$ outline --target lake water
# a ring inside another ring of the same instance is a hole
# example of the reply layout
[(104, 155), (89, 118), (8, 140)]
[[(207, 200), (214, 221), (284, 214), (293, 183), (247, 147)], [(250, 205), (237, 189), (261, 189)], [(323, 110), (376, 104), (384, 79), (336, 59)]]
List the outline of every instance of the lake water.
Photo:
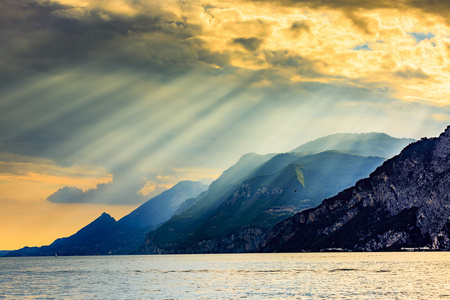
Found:
[(450, 299), (450, 252), (402, 252), (400, 253), (302, 253), (280, 254), (235, 254), (128, 256), (70, 257), (0, 258), (0, 299), (237, 299), (241, 298), (254, 299)]

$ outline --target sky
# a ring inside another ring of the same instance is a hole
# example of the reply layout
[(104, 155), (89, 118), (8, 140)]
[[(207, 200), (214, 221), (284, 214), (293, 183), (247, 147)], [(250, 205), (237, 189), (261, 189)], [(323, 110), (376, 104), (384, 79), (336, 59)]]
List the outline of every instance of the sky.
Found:
[(0, 5), (0, 222), (0, 249), (8, 250), (49, 244), (57, 238), (71, 235), (106, 211), (117, 219), (129, 213), (140, 204), (183, 180), (198, 180), (208, 184), (246, 153), (255, 152), (260, 154), (286, 152), (316, 138), (339, 132), (384, 132), (395, 137), (419, 138), (437, 136), (450, 122), (450, 6), (448, 0), (425, 1), (409, 0), (387, 1), (321, 0), (64, 0), (1, 0)]

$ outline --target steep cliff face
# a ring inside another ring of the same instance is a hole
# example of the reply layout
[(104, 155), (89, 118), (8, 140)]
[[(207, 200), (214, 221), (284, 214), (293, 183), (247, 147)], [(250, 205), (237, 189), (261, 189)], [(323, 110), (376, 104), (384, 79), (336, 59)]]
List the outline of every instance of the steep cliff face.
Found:
[(285, 251), (320, 250), (330, 248), (340, 248), (359, 251), (394, 250), (406, 247), (427, 247), (434, 249), (450, 250), (450, 126), (438, 138), (423, 139), (408, 146), (398, 155), (387, 161), (373, 172), (369, 178), (361, 180), (354, 186), (325, 201), (318, 207), (301, 212), (278, 224), (267, 233), (261, 249), (266, 252), (277, 251)]

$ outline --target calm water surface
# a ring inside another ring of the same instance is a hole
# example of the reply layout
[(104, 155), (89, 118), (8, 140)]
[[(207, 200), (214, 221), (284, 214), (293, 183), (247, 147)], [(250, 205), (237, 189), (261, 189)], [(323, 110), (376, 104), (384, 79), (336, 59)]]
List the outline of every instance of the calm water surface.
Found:
[(237, 299), (241, 298), (256, 299), (450, 299), (450, 252), (401, 253), (321, 253), (189, 255), (76, 257), (0, 258), (0, 299)]

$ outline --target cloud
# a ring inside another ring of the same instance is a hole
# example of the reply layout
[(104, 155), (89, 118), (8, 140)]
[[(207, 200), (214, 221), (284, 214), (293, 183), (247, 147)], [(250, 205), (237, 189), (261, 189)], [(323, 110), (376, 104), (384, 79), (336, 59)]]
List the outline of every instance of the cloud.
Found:
[(448, 122), (450, 120), (450, 116), (448, 114), (436, 113), (437, 114), (433, 114), (430, 116), (433, 121), (442, 122)]
[[(160, 172), (165, 165), (174, 170), (190, 167), (226, 168), (245, 151), (253, 151), (262, 134), (256, 126), (273, 111), (290, 115), (298, 105), (312, 112), (323, 103), (376, 102), (389, 99), (394, 102), (429, 99), (428, 105), (442, 106), (449, 103), (449, 86), (448, 27), (444, 21), (432, 17), (423, 9), (414, 8), (414, 3), (385, 1), (361, 3), (356, 7), (354, 1), (212, 1), (207, 5), (200, 1), (113, 1), (16, 1), (1, 1), (0, 24), (4, 33), (0, 37), (0, 77), (2, 97), (0, 103), (0, 151), (49, 159), (65, 167), (80, 165), (100, 165), (116, 177), (138, 174), (143, 178)], [(434, 34), (418, 43), (408, 33), (417, 32), (416, 28)], [(256, 137), (244, 142), (237, 139), (245, 135)], [(86, 187), (72, 185), (85, 191)], [(172, 181), (178, 175), (169, 175)]]
[(138, 192), (145, 186), (145, 181), (141, 178), (119, 178), (115, 175), (112, 182), (107, 183), (97, 184), (96, 188), (83, 191), (82, 189), (72, 186), (65, 186), (49, 196), (48, 195), (47, 201), (55, 203), (73, 203), (96, 204), (121, 205), (134, 205), (143, 203), (147, 199), (141, 194)]
[(138, 192), (141, 194), (147, 198), (145, 199), (150, 199), (154, 197), (167, 190), (168, 188), (164, 186), (154, 185), (150, 184), (152, 183), (148, 183)]
[(250, 38), (235, 38), (233, 41), (234, 44), (236, 44), (240, 45), (249, 51), (255, 51), (259, 49), (263, 41), (261, 39), (254, 37)]
[(310, 31), (310, 27), (309, 23), (305, 20), (295, 20), (297, 21), (293, 21), (291, 27), (290, 25), (290, 30), (294, 31), (295, 32), (308, 32)]
[(90, 189), (101, 183), (106, 183), (111, 181), (112, 177), (104, 167), (74, 164), (70, 166), (62, 166), (49, 159), (33, 156), (27, 156), (9, 153), (0, 153), (0, 185), (2, 192), (0, 201), (14, 201), (18, 203), (36, 203), (41, 201), (61, 187), (68, 185), (86, 189)]
[(110, 16), (106, 14), (101, 11), (100, 11), (97, 13), (100, 18), (105, 21), (109, 21), (113, 20)]
[(415, 67), (408, 66), (404, 66), (403, 68), (395, 72), (395, 75), (402, 78), (407, 79), (417, 78), (420, 79), (426, 79), (430, 77), (429, 75), (425, 73), (421, 67), (413, 68)]
[[(87, 9), (83, 8), (66, 8), (62, 9), (57, 9), (53, 11), (52, 10), (52, 14), (60, 18), (82, 20), (88, 19), (90, 17), (90, 13)], [(99, 15), (101, 18), (100, 14)]]
[[(54, 203), (86, 203), (86, 201), (83, 201), (85, 197), (85, 193), (80, 189), (79, 188), (66, 186), (60, 189), (56, 192), (48, 197), (47, 200)], [(89, 193), (88, 191), (86, 194)]]
[(333, 1), (321, 0), (298, 1), (294, 0), (257, 0), (256, 2), (275, 3), (279, 5), (294, 7), (302, 7), (316, 9), (323, 9), (327, 8), (355, 13), (365, 10), (392, 9), (404, 12), (411, 10), (417, 10), (423, 13), (435, 15), (441, 17), (443, 21), (448, 21), (448, 13), (450, 10), (447, 0), (427, 1), (404, 0), (396, 1), (387, 0), (373, 1), (366, 1), (342, 0)]
[[(168, 168), (164, 168), (150, 172), (144, 175), (140, 169), (136, 168), (131, 168), (128, 170), (120, 170), (115, 174), (110, 182), (97, 184), (95, 188), (84, 189), (74, 186), (65, 186), (59, 189), (47, 197), (47, 201), (54, 203), (68, 204), (69, 203), (95, 204), (118, 205), (135, 205), (140, 204), (153, 197), (170, 188), (181, 180), (180, 176), (185, 180), (196, 180), (209, 182), (212, 180), (208, 176), (212, 170), (202, 170), (194, 174), (188, 170), (182, 170), (176, 171)], [(217, 171), (215, 171), (213, 179), (218, 177)]]
[[(65, 0), (47, 2), (28, 0), (19, 2), (9, 0), (2, 2), (1, 22), (3, 33), (0, 42), (5, 46), (0, 49), (0, 78), (4, 86), (32, 74), (41, 74), (42, 70), (66, 69), (76, 65), (89, 64), (106, 72), (119, 69), (137, 70), (171, 78), (197, 70), (217, 75), (222, 72), (233, 72), (237, 69), (258, 70), (275, 69), (283, 80), (288, 81), (301, 74), (303, 82), (317, 80), (318, 73), (322, 83), (335, 84), (338, 77), (340, 84), (353, 85), (357, 77), (360, 87), (371, 88), (381, 86), (397, 93), (390, 95), (406, 100), (410, 95), (402, 93), (417, 87), (419, 77), (415, 76), (414, 81), (397, 83), (399, 64), (422, 65), (423, 60), (429, 63), (423, 71), (438, 82), (449, 81), (447, 48), (443, 45), (448, 35), (448, 20), (438, 18), (448, 11), (443, 2), (424, 3), (415, 1), (368, 1), (361, 3), (347, 0), (337, 1), (312, 0), (308, 1), (233, 1), (225, 3), (213, 0), (207, 5), (198, 1), (166, 1), (163, 6), (159, 1), (116, 1), (88, 0), (81, 2)], [(291, 65), (273, 64), (271, 53), (282, 53), (288, 51), (290, 57), (300, 57), (305, 61), (314, 62), (315, 72), (311, 72), (309, 64), (299, 64), (295, 70)], [(423, 91), (422, 97), (442, 101), (449, 96), (448, 91), (439, 87), (441, 92), (437, 94)], [(423, 32), (416, 32), (416, 28), (422, 28)], [(418, 42), (411, 41), (411, 35)]]
[[(337, 132), (382, 131), (394, 136), (417, 138), (439, 134), (447, 124), (450, 114), (450, 7), (447, 1), (429, 1), (279, 0), (182, 1), (88, 0), (1, 0), (0, 8), (0, 203), (17, 203), (14, 209), (2, 207), (9, 220), (3, 228), (23, 228), (37, 225), (23, 220), (24, 204), (33, 204), (29, 219), (60, 229), (71, 215), (70, 229), (52, 237), (66, 236), (103, 211), (116, 211), (120, 217), (133, 205), (139, 204), (181, 180), (196, 180), (210, 182), (247, 152), (285, 152), (313, 139)], [(44, 213), (41, 207), (47, 207), (51, 213)]]
[[(78, 65), (84, 62), (90, 61), (103, 66), (128, 66), (152, 68), (160, 72), (164, 70), (178, 72), (197, 66), (223, 63), (223, 59), (217, 58), (203, 47), (201, 40), (194, 38), (200, 31), (200, 26), (186, 22), (186, 18), (171, 11), (172, 6), (163, 7), (154, 3), (140, 7), (131, 5), (136, 12), (135, 14), (122, 13), (118, 7), (99, 2), (89, 1), (90, 5), (80, 7), (58, 2), (45, 2), (29, 0), (16, 2), (7, 0), (0, 4), (0, 20), (3, 32), (0, 42), (4, 45), (0, 51), (2, 57), (1, 64), (3, 70), (0, 75), (9, 83), (11, 75), (16, 79), (32, 72), (39, 72), (57, 67)], [(132, 2), (123, 1), (124, 6)]]
[(311, 33), (311, 24), (308, 20), (304, 19), (302, 20), (293, 20), (291, 26), (286, 30), (287, 34), (290, 38), (298, 38), (304, 35)]
[(59, 177), (62, 181), (64, 177), (67, 181), (80, 182), (86, 181), (86, 185), (92, 184), (93, 180), (101, 181), (105, 180), (109, 180), (110, 176), (107, 172), (105, 168), (93, 165), (84, 165), (61, 166), (51, 159), (33, 156), (28, 156), (11, 153), (0, 152), (0, 176), (13, 176), (27, 180), (32, 179), (38, 181), (40, 177), (44, 178), (55, 177)]

